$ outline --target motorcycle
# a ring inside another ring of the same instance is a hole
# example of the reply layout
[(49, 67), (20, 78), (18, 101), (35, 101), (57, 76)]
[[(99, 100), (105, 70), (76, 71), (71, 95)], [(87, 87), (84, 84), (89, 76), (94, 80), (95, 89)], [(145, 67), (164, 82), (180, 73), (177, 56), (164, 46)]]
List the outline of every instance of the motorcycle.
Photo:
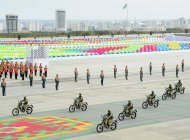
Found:
[(131, 112), (129, 112), (128, 108), (126, 112), (126, 108), (127, 107), (123, 106), (124, 109), (123, 110), (120, 114), (119, 112), (118, 119), (121, 121), (123, 121), (125, 117), (131, 117), (131, 119), (135, 119), (137, 115), (137, 110), (133, 110), (132, 108)]
[(166, 92), (162, 95), (162, 100), (167, 100), (165, 99), (170, 98), (175, 99), (176, 97), (176, 91), (173, 90), (171, 94), (170, 93), (166, 88)]
[(117, 127), (117, 120), (113, 120), (113, 121), (109, 127), (106, 122), (107, 118), (105, 114), (103, 117), (102, 115), (102, 119), (101, 123), (98, 124), (96, 128), (97, 132), (99, 133), (103, 132), (104, 128), (107, 129), (115, 130)]
[(175, 90), (176, 94), (179, 93), (184, 94), (185, 92), (185, 87), (179, 87), (178, 89), (175, 83)]
[(147, 100), (145, 102), (144, 101), (142, 105), (143, 109), (149, 108), (147, 107), (150, 106), (155, 106), (153, 107), (157, 108), (159, 104), (159, 99), (153, 100), (153, 103), (150, 102), (148, 98), (148, 97), (147, 95)]
[(16, 109), (15, 107), (12, 111), (13, 116), (15, 116), (19, 115), (19, 112), (25, 113), (26, 111), (27, 114), (31, 114), (33, 111), (33, 105), (28, 105), (24, 108), (26, 109), (23, 109), (23, 105), (21, 101), (18, 101), (18, 105)]
[(75, 98), (73, 105), (72, 104), (69, 108), (69, 110), (72, 114), (77, 108), (78, 110), (81, 109), (82, 111), (86, 111), (87, 109), (88, 103), (86, 102), (82, 102), (80, 106), (77, 106), (77, 101)]

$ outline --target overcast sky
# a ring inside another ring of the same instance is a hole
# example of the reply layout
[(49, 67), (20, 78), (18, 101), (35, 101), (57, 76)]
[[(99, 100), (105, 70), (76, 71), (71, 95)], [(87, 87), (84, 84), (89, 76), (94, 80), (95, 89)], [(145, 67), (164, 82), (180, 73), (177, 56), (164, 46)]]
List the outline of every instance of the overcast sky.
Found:
[(67, 12), (67, 19), (82, 20), (109, 20), (126, 19), (126, 10), (121, 9), (127, 1), (128, 5), (128, 13), (129, 19), (172, 19), (181, 17), (190, 18), (190, 0), (0, 0), (0, 19), (5, 19), (5, 14), (17, 14), (19, 17), (19, 19), (39, 19), (44, 20), (48, 19), (53, 20), (55, 19), (55, 9), (65, 9)]

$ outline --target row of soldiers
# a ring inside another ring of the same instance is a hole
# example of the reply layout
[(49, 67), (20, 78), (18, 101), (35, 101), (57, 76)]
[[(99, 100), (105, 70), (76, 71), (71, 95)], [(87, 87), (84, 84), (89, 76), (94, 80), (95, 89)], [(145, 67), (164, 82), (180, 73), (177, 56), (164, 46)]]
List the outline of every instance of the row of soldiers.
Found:
[[(165, 63), (163, 63), (162, 68), (162, 75), (164, 78), (166, 70)], [(86, 73), (87, 79), (87, 84), (91, 83), (89, 82), (90, 76), (90, 72), (88, 68)], [(76, 67), (74, 71), (75, 78), (75, 82), (77, 82), (78, 75), (78, 71)], [(103, 69), (100, 74), (101, 81), (101, 85), (103, 85), (104, 77)], [(143, 81), (143, 69), (141, 66), (140, 71), (140, 81)], [(114, 77), (116, 80), (117, 74), (117, 68), (115, 64), (114, 66), (114, 70), (113, 68), (114, 73)], [(128, 80), (128, 68), (126, 65), (125, 70), (125, 79)], [(150, 75), (152, 75), (152, 71), (153, 67), (152, 68), (152, 64), (150, 61), (149, 67), (149, 71)], [(176, 68), (176, 78), (178, 78), (179, 70), (179, 66), (177, 63)], [(182, 60), (181, 65), (181, 69), (183, 73), (184, 71), (184, 60)]]
[(28, 78), (28, 74), (33, 74), (34, 71), (36, 77), (37, 75), (38, 69), (39, 71), (39, 76), (43, 76), (42, 75), (44, 69), (45, 76), (47, 77), (47, 71), (48, 69), (46, 65), (43, 69), (43, 67), (41, 63), (38, 68), (37, 64), (35, 64), (34, 67), (32, 63), (28, 64), (28, 63), (23, 64), (21, 61), (20, 63), (16, 62), (14, 63), (13, 61), (9, 62), (10, 61), (5, 61), (3, 60), (0, 64), (0, 80), (2, 76), (4, 73), (4, 77), (7, 78), (8, 73), (10, 77), (11, 80), (14, 72), (15, 76), (15, 79), (18, 79), (18, 75), (20, 72), (20, 78), (21, 76), (23, 81), (24, 79), (24, 77)]

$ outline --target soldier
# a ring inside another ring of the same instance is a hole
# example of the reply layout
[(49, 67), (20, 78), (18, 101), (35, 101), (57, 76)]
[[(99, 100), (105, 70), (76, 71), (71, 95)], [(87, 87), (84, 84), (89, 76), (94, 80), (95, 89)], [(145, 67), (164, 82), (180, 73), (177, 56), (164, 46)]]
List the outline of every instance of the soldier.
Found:
[(140, 81), (143, 81), (143, 70), (141, 66), (140, 71)]
[(162, 69), (162, 76), (165, 76), (165, 64), (163, 62)]
[(32, 88), (33, 82), (33, 74), (31, 73), (29, 75), (30, 85)]
[(18, 65), (15, 65), (14, 69), (15, 75), (15, 80), (17, 80), (18, 74)]
[(3, 78), (1, 83), (2, 91), (2, 95), (5, 96), (6, 96), (6, 83), (5, 78)]
[(31, 62), (29, 68), (30, 69), (30, 73), (34, 74), (33, 73), (33, 66)]
[(12, 78), (13, 69), (11, 65), (9, 68), (9, 72), (10, 78), (11, 80)]
[(176, 78), (178, 78), (179, 68), (177, 63), (176, 68)]
[(42, 75), (42, 70), (43, 68), (41, 62), (39, 67), (40, 75), (41, 77)]
[(45, 84), (46, 80), (45, 74), (43, 72), (42, 81), (42, 87), (45, 88)]
[(114, 77), (116, 80), (117, 69), (116, 65), (114, 65)]
[(0, 67), (0, 81), (2, 76), (3, 70), (3, 66), (1, 62)]
[(19, 69), (20, 67), (20, 77), (22, 77), (22, 73), (23, 65), (21, 61), (20, 65)]
[(150, 61), (149, 68), (150, 75), (152, 75), (152, 63)]
[(89, 84), (90, 74), (89, 70), (88, 68), (86, 73), (87, 77), (87, 84)]
[(34, 66), (35, 76), (37, 76), (37, 71), (38, 67), (36, 63), (35, 64)]
[(127, 81), (128, 79), (128, 67), (126, 65), (125, 72), (125, 77)]
[(4, 67), (4, 74), (5, 78), (7, 78), (7, 74), (8, 70), (6, 64)]
[(21, 71), (21, 76), (23, 81), (24, 79), (25, 71), (23, 66), (22, 68)]
[(56, 90), (58, 90), (59, 83), (59, 80), (58, 73), (55, 78), (55, 82), (56, 86), (55, 84)]
[(47, 77), (47, 67), (46, 65), (44, 69), (45, 77)]
[(75, 78), (75, 82), (77, 82), (78, 72), (77, 68), (75, 68), (74, 72)]
[[(27, 79), (28, 75), (28, 64), (26, 62), (25, 67), (25, 76)], [(31, 73), (31, 72), (30, 71), (30, 73)]]
[(182, 72), (184, 72), (184, 60), (182, 60), (181, 66), (182, 68)]
[(103, 86), (104, 74), (102, 69), (100, 76), (101, 80), (101, 85)]

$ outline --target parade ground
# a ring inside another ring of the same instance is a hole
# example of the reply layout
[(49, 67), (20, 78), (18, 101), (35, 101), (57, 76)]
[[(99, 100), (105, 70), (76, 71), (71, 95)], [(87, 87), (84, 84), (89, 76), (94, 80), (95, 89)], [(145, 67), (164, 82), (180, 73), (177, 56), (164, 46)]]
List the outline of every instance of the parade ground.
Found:
[[(190, 140), (190, 71), (189, 50), (181, 51), (153, 52), (142, 53), (92, 56), (51, 59), (48, 68), (48, 75), (45, 89), (42, 88), (41, 76), (34, 77), (33, 87), (29, 87), (29, 80), (22, 81), (22, 79), (14, 80), (7, 79), (6, 97), (0, 96), (0, 139), (6, 140), (21, 139), (45, 139), (58, 140), (62, 139), (79, 140), (106, 140), (104, 139), (114, 140)], [(101, 122), (101, 116), (107, 113), (109, 108), (112, 112), (116, 120), (118, 120), (118, 115), (123, 109), (123, 105), (127, 103), (130, 99), (137, 110), (137, 119), (126, 119), (118, 122), (118, 126), (115, 131), (107, 130), (100, 134), (96, 132), (96, 125)], [(178, 94), (175, 100), (169, 99), (163, 101), (161, 97), (164, 92), (166, 87), (170, 84), (174, 84), (181, 80), (185, 89), (185, 94)], [(12, 117), (12, 109), (17, 107), (18, 101), (23, 99), (24, 95), (34, 107), (34, 112), (30, 115), (20, 114), (16, 117)], [(88, 102), (88, 109), (84, 112), (77, 110), (73, 113), (69, 113), (69, 107), (73, 102), (74, 98), (78, 97), (81, 92), (85, 102)], [(150, 94), (153, 89), (159, 100), (158, 108), (149, 107), (146, 109), (142, 109), (142, 104), (146, 99), (146, 95)], [(55, 91), (55, 77), (58, 73), (60, 78), (59, 90)], [(101, 86), (100, 79), (100, 73), (102, 69), (105, 75), (104, 86)], [(86, 70), (89, 69), (91, 74), (90, 84), (87, 84), (86, 77)], [(74, 69), (77, 68), (79, 73), (78, 82), (74, 82)], [(114, 64), (117, 66), (117, 78), (114, 80), (113, 73)], [(129, 72), (128, 80), (125, 79), (125, 67), (127, 64)], [(181, 73), (181, 62), (184, 58), (185, 64), (185, 71)], [(140, 81), (140, 67), (142, 67), (144, 72), (143, 81)], [(166, 69), (165, 77), (162, 76), (162, 64), (165, 63)], [(176, 78), (176, 65), (178, 64), (180, 69), (179, 78)], [(152, 62), (152, 75), (149, 75), (149, 63)]]

